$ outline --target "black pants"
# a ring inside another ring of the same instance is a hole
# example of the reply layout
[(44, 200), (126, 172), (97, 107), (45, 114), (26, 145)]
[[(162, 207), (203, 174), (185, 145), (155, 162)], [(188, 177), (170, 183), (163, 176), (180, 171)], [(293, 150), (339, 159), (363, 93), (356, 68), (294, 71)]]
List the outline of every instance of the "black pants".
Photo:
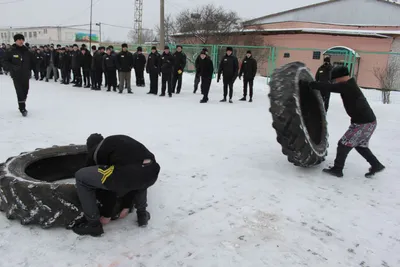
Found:
[(139, 86), (145, 86), (144, 74), (144, 70), (142, 69), (135, 69), (136, 85)]
[(229, 89), (229, 99), (232, 99), (233, 95), (233, 85), (234, 81), (233, 78), (229, 77), (224, 77), (223, 82), (223, 95), (224, 99), (226, 99), (228, 94), (228, 87)]
[(208, 101), (208, 96), (210, 89), (212, 78), (213, 77), (201, 77), (201, 91), (203, 95), (203, 99)]
[(169, 73), (162, 73), (162, 80), (161, 93), (164, 95), (168, 86), (168, 94), (171, 95), (172, 95), (172, 79), (170, 71)]
[(157, 71), (152, 71), (149, 73), (150, 83), (150, 93), (157, 94), (158, 94), (158, 79), (159, 75)]
[(25, 77), (21, 77), (19, 76), (15, 77), (14, 75), (13, 80), (14, 86), (16, 91), (19, 109), (21, 111), (26, 109), (26, 103), (27, 97), (29, 90), (29, 76)]
[(324, 103), (325, 109), (327, 111), (329, 107), (330, 96), (330, 92), (328, 91), (329, 92), (323, 91), (321, 91), (321, 95)]
[(200, 79), (201, 79), (200, 75), (199, 75), (196, 73), (194, 81), (194, 93), (197, 92), (199, 83), (200, 83)]
[(108, 89), (111, 89), (112, 86), (114, 90), (115, 88), (116, 90), (117, 84), (117, 74), (116, 70), (107, 70), (107, 80), (108, 78), (107, 85)]
[(41, 68), (40, 66), (36, 66), (34, 70), (34, 76), (37, 81), (40, 78), (42, 81), (46, 76), (45, 69)]
[(247, 95), (247, 89), (249, 86), (249, 96), (251, 100), (253, 97), (253, 87), (254, 79), (248, 79), (244, 78), (243, 83), (243, 96), (246, 97)]
[(94, 80), (95, 82), (92, 81), (92, 86), (93, 84), (95, 88), (100, 88), (102, 83), (103, 73), (104, 72), (100, 69), (95, 71), (95, 78)]
[(80, 68), (77, 68), (73, 69), (74, 80), (77, 84), (82, 85), (82, 79), (81, 70)]
[(70, 83), (71, 75), (70, 77), (71, 70), (69, 68), (65, 67), (61, 70), (62, 74), (62, 78), (64, 82), (64, 84), (68, 84)]
[(91, 82), (90, 81), (91, 74), (89, 69), (84, 69), (83, 72), (83, 81), (86, 86), (90, 86)]
[(90, 73), (92, 88), (94, 88), (96, 83), (96, 72), (95, 70), (91, 70)]
[(182, 74), (184, 73), (178, 74), (176, 71), (173, 75), (172, 80), (172, 92), (175, 93), (175, 89), (177, 93), (180, 93), (182, 85)]
[(105, 81), (105, 87), (109, 86), (108, 85), (108, 76), (107, 71), (104, 71)]

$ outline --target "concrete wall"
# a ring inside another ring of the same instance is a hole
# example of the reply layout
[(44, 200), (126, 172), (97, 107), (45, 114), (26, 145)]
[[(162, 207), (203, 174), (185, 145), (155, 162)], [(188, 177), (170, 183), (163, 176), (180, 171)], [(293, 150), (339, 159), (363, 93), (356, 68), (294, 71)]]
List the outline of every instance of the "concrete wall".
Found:
[(379, 26), (384, 25), (386, 26), (391, 25), (396, 26), (400, 25), (400, 5), (397, 6), (393, 4), (375, 0), (340, 0), (336, 1), (332, 1), (322, 5), (317, 5), (302, 9), (264, 18), (260, 18), (252, 23), (261, 24), (286, 21), (298, 21), (319, 22), (343, 24), (349, 24), (358, 25), (362, 24)]

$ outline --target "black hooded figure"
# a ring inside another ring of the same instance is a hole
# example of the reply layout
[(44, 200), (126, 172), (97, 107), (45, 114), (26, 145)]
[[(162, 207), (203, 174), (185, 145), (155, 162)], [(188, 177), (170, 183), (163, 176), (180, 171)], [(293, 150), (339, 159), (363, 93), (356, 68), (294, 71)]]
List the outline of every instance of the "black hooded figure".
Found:
[(146, 210), (147, 204), (147, 189), (155, 183), (158, 177), (160, 171), (160, 167), (155, 158), (154, 154), (149, 151), (143, 144), (128, 136), (124, 135), (116, 135), (105, 138), (100, 134), (95, 133), (89, 136), (86, 143), (88, 152), (87, 166), (79, 170), (75, 175), (78, 196), (85, 216), (82, 220), (76, 223), (72, 230), (77, 234), (84, 235), (99, 236), (104, 233), (101, 221), (101, 214), (97, 204), (96, 193), (100, 190), (106, 190), (116, 194), (119, 197), (123, 199), (122, 204), (122, 209), (130, 210), (134, 202), (137, 212), (138, 224), (141, 228), (147, 226), (151, 214)]
[(232, 103), (233, 91), (233, 85), (238, 75), (238, 59), (232, 54), (233, 52), (233, 48), (231, 47), (227, 47), (226, 52), (226, 54), (222, 59), (219, 65), (218, 75), (217, 79), (217, 83), (218, 83), (220, 79), (222, 73), (223, 79), (223, 99), (219, 102), (225, 102), (227, 101), (228, 89), (229, 87), (229, 103)]
[(246, 52), (246, 57), (243, 59), (239, 74), (239, 79), (241, 79), (242, 74), (243, 76), (243, 97), (239, 100), (242, 101), (246, 101), (247, 93), (247, 89), (249, 86), (249, 102), (252, 102), (253, 96), (253, 87), (254, 79), (257, 73), (257, 62), (252, 56), (252, 54), (250, 50)]
[(144, 87), (145, 86), (144, 71), (146, 64), (146, 58), (143, 54), (142, 47), (138, 46), (140, 47), (137, 47), (137, 52), (133, 54), (133, 67), (135, 71), (136, 82), (136, 86), (140, 87)]
[(150, 84), (150, 92), (149, 90), (148, 94), (158, 95), (158, 76), (160, 75), (161, 61), (161, 57), (159, 53), (158, 54), (157, 49), (154, 45), (151, 49), (151, 52), (148, 56), (146, 68), (146, 72), (149, 74)]
[(5, 57), (3, 62), (4, 68), (10, 71), (11, 75), (17, 95), (18, 103), (19, 110), (24, 117), (27, 116), (28, 112), (26, 109), (26, 101), (29, 89), (29, 80), (31, 76), (32, 64), (34, 62), (33, 55), (29, 50), (24, 44), (25, 40), (23, 34), (17, 34), (13, 37), (15, 42), (12, 46), (11, 49), (6, 52)]
[[(330, 57), (326, 57), (325, 56), (323, 65), (320, 66), (317, 71), (315, 76), (315, 80), (318, 82), (330, 83), (331, 81), (331, 74), (333, 67), (331, 64)], [(323, 99), (325, 107), (326, 112), (329, 108), (330, 92), (326, 90), (321, 90), (321, 95)]]

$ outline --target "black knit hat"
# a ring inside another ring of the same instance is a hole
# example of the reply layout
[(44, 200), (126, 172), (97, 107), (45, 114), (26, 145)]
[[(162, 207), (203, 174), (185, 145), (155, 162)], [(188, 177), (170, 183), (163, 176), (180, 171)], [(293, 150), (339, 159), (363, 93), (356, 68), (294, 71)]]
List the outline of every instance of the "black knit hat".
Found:
[(85, 51), (88, 50), (84, 47), (81, 47), (80, 49), (81, 51)]
[(151, 50), (157, 50), (156, 46), (152, 46)]
[(30, 46), (30, 44), (29, 43), (25, 43), (25, 46), (29, 48)]
[(103, 46), (101, 46), (97, 49), (101, 50), (105, 50), (105, 47)]
[(206, 47), (201, 50), (207, 52), (208, 52), (208, 49)]
[(167, 46), (164, 46), (164, 50), (169, 50), (169, 46), (165, 45)]
[(233, 48), (232, 47), (228, 47), (227, 46), (226, 51), (233, 51)]
[(138, 47), (137, 48), (138, 53), (139, 51), (142, 52), (142, 47), (140, 46)]
[(14, 37), (14, 42), (18, 41), (16, 40), (21, 40), (25, 41), (25, 39), (23, 35), (21, 34), (18, 34), (14, 35), (13, 39)]
[(94, 50), (98, 49), (97, 48), (96, 45), (92, 45), (91, 49)]
[(330, 63), (331, 62), (330, 57), (325, 57), (324, 60), (324, 62), (329, 62)]
[(86, 44), (82, 44), (81, 47), (85, 47), (86, 49)]
[(180, 48), (178, 47), (183, 48), (182, 45), (176, 45), (176, 48)]
[(73, 44), (73, 47), (78, 47), (78, 45), (77, 44)]
[(56, 45), (57, 48), (61, 48), (61, 45), (59, 44)]
[(125, 43), (124, 43), (120, 46), (123, 48), (128, 48), (128, 45)]
[(203, 50), (199, 53), (202, 54), (206, 55), (206, 51)]
[(345, 66), (337, 66), (335, 67), (334, 67), (331, 73), (331, 79), (336, 79), (342, 77), (351, 75), (349, 73), (349, 72), (348, 68)]
[(100, 134), (96, 133), (92, 133), (87, 139), (86, 144), (88, 152), (90, 150), (91, 150), (99, 145), (104, 139), (104, 137)]
[(248, 54), (252, 54), (250, 50), (249, 50), (245, 53)]

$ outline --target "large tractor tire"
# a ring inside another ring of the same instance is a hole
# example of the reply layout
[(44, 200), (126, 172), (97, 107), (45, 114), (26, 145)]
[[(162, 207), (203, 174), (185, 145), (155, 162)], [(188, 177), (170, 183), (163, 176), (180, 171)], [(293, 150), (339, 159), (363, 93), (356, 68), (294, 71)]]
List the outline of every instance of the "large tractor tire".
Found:
[(39, 149), (30, 153), (23, 153), (16, 157), (10, 158), (4, 163), (0, 164), (0, 210), (6, 213), (7, 218), (12, 219), (19, 219), (22, 225), (34, 224), (38, 224), (44, 228), (48, 228), (52, 226), (60, 226), (67, 227), (73, 225), (76, 220), (83, 216), (74, 181), (62, 180), (64, 179), (73, 178), (76, 171), (85, 166), (87, 154), (86, 146), (80, 145), (70, 145), (43, 149)]
[(297, 166), (308, 167), (317, 165), (324, 161), (327, 154), (328, 142), (328, 136), (326, 114), (322, 98), (320, 92), (316, 90), (310, 90), (307, 85), (305, 88), (299, 86), (299, 80), (314, 81), (313, 77), (306, 66), (300, 62), (293, 62), (276, 69), (273, 73), (269, 84), (270, 88), (270, 111), (272, 115), (273, 122), (272, 126), (276, 130), (277, 136), (277, 141), (281, 144), (283, 154), (287, 156), (289, 162)]

